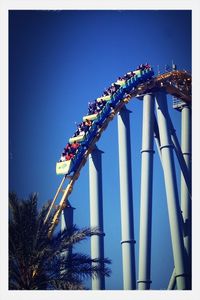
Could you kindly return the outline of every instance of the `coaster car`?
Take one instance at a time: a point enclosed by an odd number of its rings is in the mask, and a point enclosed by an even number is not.
[[[103,96],[96,99],[98,103],[99,102],[102,100],[107,101],[111,100],[111,95],[106,95],[108,96]]]
[[[98,114],[96,113],[97,114],[88,115],[83,117],[83,121],[85,122],[87,120],[94,121],[92,120],[96,119]]]
[[[79,143],[80,142],[84,140],[85,136],[85,132],[83,130],[82,133],[79,135],[75,137],[70,138],[69,141],[70,144],[74,143],[75,141]]]
[[[134,71],[133,71],[135,75],[136,76],[141,77],[142,73],[142,70],[136,70]]]
[[[117,80],[114,84],[121,86],[124,86],[126,84],[126,80],[122,79],[124,80]]]
[[[59,175],[63,175],[68,174],[69,171],[72,165],[72,160],[68,160],[68,161],[57,162],[56,165],[56,174]]]

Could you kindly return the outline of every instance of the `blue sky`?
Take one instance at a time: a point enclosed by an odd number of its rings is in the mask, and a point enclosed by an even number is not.
[[[138,64],[148,62],[152,65],[157,74],[158,65],[162,73],[166,64],[171,64],[172,58],[180,70],[191,70],[191,11],[141,11],[137,10],[117,11],[11,11],[9,19],[9,165],[9,182],[10,190],[18,193],[21,197],[25,197],[31,192],[38,192],[41,206],[47,199],[52,199],[61,180],[55,173],[55,165],[64,146],[76,129],[75,122],[80,122],[82,118],[87,112],[87,103],[100,96],[105,88],[115,81],[117,77],[135,68]],[[121,240],[118,158],[117,125],[116,118],[110,124],[97,146],[105,152],[103,156],[103,178],[105,249],[105,256],[112,260],[112,275],[106,282],[106,289],[122,289]],[[173,264],[165,192],[161,165],[156,151],[154,158],[152,250],[152,289],[166,289],[173,269]],[[131,118],[131,136],[133,191],[136,249],[136,263],[138,266],[138,246],[141,157],[142,117],[142,102],[134,99],[126,106],[132,111]],[[88,164],[86,164],[69,200],[76,209],[74,213],[75,223],[80,227],[89,226],[89,199]],[[171,109],[172,101],[169,95],[169,106],[171,117],[180,138],[180,113]],[[89,253],[90,246],[89,241],[80,245],[79,250]]]

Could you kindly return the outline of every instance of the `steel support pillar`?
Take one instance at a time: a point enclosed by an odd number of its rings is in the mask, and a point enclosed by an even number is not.
[[[123,275],[123,288],[126,290],[132,290],[136,289],[135,263],[134,237],[133,214],[132,186],[131,160],[130,132],[130,124],[129,113],[131,112],[124,107],[118,114],[118,134],[119,156],[119,166],[120,188],[121,210],[121,231],[122,239],[121,243],[122,247],[122,253]]]
[[[103,222],[103,212],[102,189],[102,169],[101,156],[103,152],[96,147],[89,156],[89,175],[90,197],[90,226],[93,228],[98,228],[99,232],[91,236],[91,259],[104,259],[104,243]],[[105,290],[105,277],[101,275],[92,279],[92,290]],[[95,264],[100,264],[98,263],[92,263]]]
[[[188,256],[188,263],[189,283],[189,287],[191,290],[191,199],[183,174],[181,174],[181,208],[183,217],[184,225],[184,243]],[[182,151],[189,175],[191,182],[191,107],[187,105],[184,105],[181,112],[182,118],[182,124],[181,145]]]
[[[174,147],[174,149],[176,153],[177,159],[178,159],[181,170],[181,175],[183,176],[185,185],[187,187],[188,195],[188,196],[191,200],[191,175],[188,169],[188,167],[186,163],[185,159],[183,155],[182,150],[177,137],[176,135],[176,131],[173,126],[171,119],[169,117],[169,126],[171,130],[171,137]]]
[[[164,176],[166,191],[168,210],[173,252],[177,286],[177,289],[182,290],[187,289],[186,276],[186,269],[185,252],[182,232],[181,217],[181,211],[178,198],[178,194],[174,161],[173,152],[173,148],[171,139],[170,135],[170,131],[168,127],[168,117],[167,98],[165,92],[156,92],[157,112],[158,122],[160,137],[161,147],[162,163],[164,172]]]
[[[154,115],[154,137],[157,148],[157,149],[160,159],[162,165],[162,160],[160,146],[160,139],[158,126],[157,121],[155,114]]]
[[[142,148],[141,152],[142,156],[141,179],[141,185],[140,208],[140,224],[139,247],[139,265],[138,288],[140,290],[145,290],[150,289],[151,277],[150,275],[151,271],[151,238],[152,216],[152,194],[153,172],[153,156],[154,152],[153,148],[154,136],[154,96],[150,94],[146,94],[143,98],[143,123],[142,144]]]

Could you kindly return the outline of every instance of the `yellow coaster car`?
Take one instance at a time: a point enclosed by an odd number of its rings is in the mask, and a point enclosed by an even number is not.
[[[68,173],[70,169],[71,165],[71,160],[67,160],[69,161],[57,162],[56,165],[56,174],[59,175],[64,175]]]
[[[84,140],[85,136],[85,133],[83,132],[84,133],[75,137],[70,138],[69,141],[70,144],[74,143],[76,140],[76,142],[80,142]]]
[[[137,70],[133,71],[134,74],[138,76],[139,74],[141,77],[142,73],[142,70]]]
[[[83,117],[83,121],[85,122],[86,120],[90,120],[91,121],[95,119],[96,119],[96,118],[98,114],[96,113],[97,114],[88,115]]]
[[[121,86],[124,86],[126,82],[125,80],[118,80],[114,83]]]
[[[111,95],[107,95],[109,96],[103,96],[96,99],[98,103],[99,102],[102,100],[107,101],[111,100]]]

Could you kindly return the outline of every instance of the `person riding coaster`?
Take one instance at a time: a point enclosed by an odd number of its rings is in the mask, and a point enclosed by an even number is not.
[[[61,156],[60,161],[60,162],[70,160],[74,157],[80,144],[76,141],[71,144],[69,142],[64,149]]]

